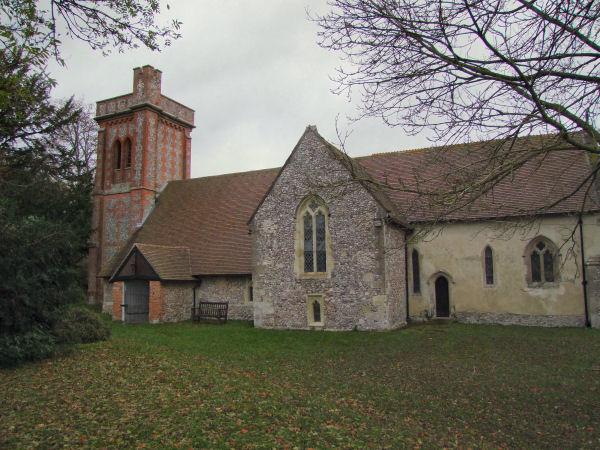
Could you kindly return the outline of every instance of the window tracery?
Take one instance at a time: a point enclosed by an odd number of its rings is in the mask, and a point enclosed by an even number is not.
[[[556,282],[558,277],[557,264],[557,250],[553,243],[547,239],[541,237],[533,240],[528,246],[526,253],[528,268],[528,280],[530,284],[537,286]]]
[[[324,204],[313,198],[306,202],[304,207],[299,207],[298,214],[302,219],[298,221],[301,228],[302,258],[301,268],[303,273],[312,274],[328,273],[328,247],[327,243],[328,235],[328,227],[327,210]]]

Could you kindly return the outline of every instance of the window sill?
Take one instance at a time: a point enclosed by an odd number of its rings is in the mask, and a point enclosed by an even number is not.
[[[303,272],[305,273],[300,273],[298,277],[300,279],[325,279],[330,278],[331,275],[330,272]]]
[[[560,282],[544,282],[534,283],[528,282],[527,284],[527,288],[532,289],[551,289],[560,287]]]

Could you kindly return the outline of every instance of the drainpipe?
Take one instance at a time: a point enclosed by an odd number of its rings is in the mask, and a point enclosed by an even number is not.
[[[578,224],[579,228],[580,240],[581,255],[582,275],[582,281],[584,301],[585,321],[585,327],[590,327],[590,324],[588,310],[588,300],[587,283],[585,265],[584,241],[583,230],[582,215],[580,213]]]
[[[406,241],[404,245],[405,267],[405,286],[406,308],[406,314],[407,324],[410,319],[409,316],[409,290],[408,269],[408,251]]]

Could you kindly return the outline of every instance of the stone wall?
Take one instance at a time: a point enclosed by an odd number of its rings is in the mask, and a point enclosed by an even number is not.
[[[190,320],[194,297],[194,287],[196,287],[196,301],[229,302],[228,319],[233,320],[252,320],[252,304],[249,300],[247,293],[250,276],[215,276],[202,278],[199,284],[195,282],[151,282],[151,299],[150,306],[151,314],[150,321],[154,323],[159,322],[174,322]],[[152,316],[152,283],[159,283],[161,288],[160,307],[160,316]]]
[[[163,295],[162,310],[162,315],[158,321],[163,322],[174,322],[190,320],[193,301],[193,294],[194,282],[161,282]]]
[[[194,287],[196,287],[196,301],[229,302],[228,319],[233,320],[253,320],[253,304],[250,300],[249,295],[250,276],[215,276],[202,278],[199,285],[197,282],[155,281],[150,281],[149,294],[149,323],[172,322],[190,320],[194,297]],[[123,282],[109,283],[105,282],[105,300],[103,304],[103,312],[111,314],[114,320],[122,320],[121,306],[123,298]]]
[[[395,225],[386,222],[384,230],[385,236],[384,242],[385,246],[385,286],[389,316],[389,327],[393,329],[405,325],[407,319],[406,302],[405,233]]]
[[[253,304],[250,300],[249,295],[249,284],[251,280],[250,276],[216,276],[212,277],[202,277],[200,286],[196,292],[197,301],[229,302],[228,311],[228,318],[232,320],[253,320]]]
[[[329,330],[380,330],[393,328],[404,323],[401,304],[405,302],[403,285],[404,267],[402,263],[404,256],[402,241],[397,234],[386,227],[389,244],[387,248],[384,226],[376,226],[376,221],[381,222],[382,213],[381,208],[366,189],[352,181],[351,174],[313,129],[309,127],[294,150],[269,193],[255,215],[252,223],[253,239],[254,322],[256,327],[305,329],[310,328],[307,311],[307,296],[322,296],[324,323],[321,328]],[[322,199],[329,211],[328,221],[332,255],[328,255],[328,272],[319,276],[308,276],[297,273],[298,236],[302,232],[296,229],[296,210],[306,197],[314,194]]]
[[[530,315],[506,313],[462,312],[457,312],[455,315],[456,320],[460,322],[474,324],[488,324],[511,325],[547,327],[583,327],[585,323],[584,317],[580,315]]]

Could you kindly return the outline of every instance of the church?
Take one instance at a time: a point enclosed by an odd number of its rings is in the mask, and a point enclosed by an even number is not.
[[[191,135],[195,111],[161,94],[161,72],[148,65],[134,69],[133,93],[97,102],[96,120],[99,126],[93,221],[89,253],[88,302],[98,304],[117,321],[154,323],[190,320],[192,307],[199,301],[229,302],[229,319],[250,320],[258,328],[333,330],[394,330],[414,321],[449,320],[470,323],[541,326],[600,327],[600,208],[596,187],[585,180],[591,163],[587,154],[564,146],[525,164],[468,207],[449,211],[440,220],[418,193],[404,187],[418,183],[443,184],[443,167],[461,167],[499,143],[484,142],[350,158],[322,137],[315,126],[307,126],[292,150],[283,167],[190,179]],[[520,151],[533,151],[558,139],[554,136],[530,136],[514,141]],[[579,185],[585,187],[568,196]]]

